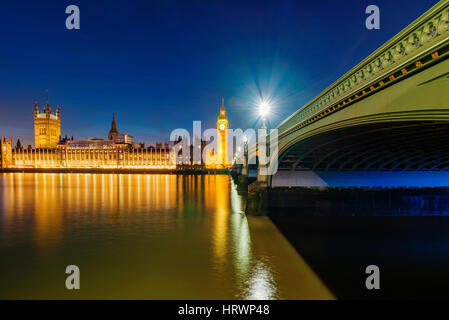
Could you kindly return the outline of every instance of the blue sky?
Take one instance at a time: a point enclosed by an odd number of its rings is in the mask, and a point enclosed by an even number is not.
[[[0,135],[21,139],[26,144],[33,144],[33,106],[36,99],[42,109],[45,102],[45,89],[49,89],[49,98],[53,111],[57,104],[61,105],[62,121],[62,133],[77,138],[106,137],[114,111],[119,131],[133,135],[136,141],[148,143],[168,140],[170,132],[177,128],[185,128],[192,132],[192,120],[202,120],[204,129],[215,126],[222,97],[224,97],[231,128],[249,128],[259,124],[254,102],[261,95],[270,96],[274,102],[274,109],[269,118],[270,125],[274,126],[310,100],[352,67],[434,5],[436,0],[322,1],[281,0],[273,1],[192,1],[188,0],[178,1],[38,1],[4,0],[0,10]],[[365,8],[371,4],[379,5],[381,13],[381,30],[366,30],[365,25]],[[65,7],[71,4],[79,5],[81,15],[81,30],[67,30],[65,26]]]

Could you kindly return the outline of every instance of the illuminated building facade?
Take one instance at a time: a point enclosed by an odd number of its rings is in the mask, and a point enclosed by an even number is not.
[[[151,146],[146,148],[142,146],[132,143],[132,136],[125,134],[120,134],[117,129],[114,114],[107,140],[99,138],[89,138],[85,140],[70,140],[66,139],[62,140],[53,147],[38,147],[34,149],[12,148],[9,140],[10,160],[5,161],[5,167],[14,168],[88,168],[133,169],[174,169],[175,167],[170,156],[170,144],[166,143],[164,144],[158,143],[155,147]],[[40,137],[42,135],[37,135],[36,142]],[[46,109],[46,116],[50,109]],[[50,120],[55,118],[51,116]]]
[[[35,148],[12,147],[12,140],[1,139],[1,145],[0,170],[9,168],[16,169],[64,168],[71,169],[164,169],[201,170],[205,168],[225,167],[225,161],[228,123],[223,103],[220,112],[219,120],[217,124],[222,142],[218,145],[222,153],[218,160],[219,166],[215,166],[216,156],[207,160],[207,166],[202,160],[195,164],[193,160],[193,146],[190,146],[190,159],[187,163],[177,164],[171,143],[158,143],[154,146],[146,147],[142,144],[133,143],[132,136],[118,132],[114,114],[108,134],[108,139],[96,138],[89,138],[84,140],[60,139],[60,112],[58,107],[56,115],[52,115],[48,102],[44,112],[40,114],[36,103],[34,120],[35,128]],[[203,151],[206,144],[203,140],[199,148]]]
[[[60,116],[60,110],[58,105],[56,110],[56,114],[52,114],[50,106],[47,100],[45,108],[43,113],[40,113],[37,103],[35,104],[34,109],[34,120],[35,142],[35,148],[54,148],[59,143],[61,135]]]
[[[12,165],[13,164],[12,147],[12,140],[7,140],[6,138],[0,137],[0,169],[6,168]]]
[[[221,168],[229,167],[227,150],[228,140],[228,129],[229,125],[224,104],[224,99],[222,99],[222,103],[217,121],[217,151],[215,163],[216,163],[217,167],[223,167]]]
[[[174,169],[175,167],[170,156],[170,146],[167,144],[154,147],[152,146],[145,148],[131,148],[125,145],[111,143],[95,147],[91,146],[80,147],[69,144],[63,145],[59,145],[55,148],[33,149],[12,149],[11,154],[11,161],[4,167],[17,168],[89,168],[134,169]]]

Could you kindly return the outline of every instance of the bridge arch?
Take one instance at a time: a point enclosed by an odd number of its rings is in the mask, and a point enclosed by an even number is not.
[[[447,141],[449,121],[449,2],[441,1],[357,65],[311,101],[278,125],[279,141],[279,170],[268,182],[273,186],[281,186],[284,181],[288,185],[307,185],[307,179],[315,186],[327,185],[324,176],[335,178],[339,175],[366,176],[376,177],[389,176],[394,179],[400,176],[424,176],[409,173],[426,172],[449,187],[449,175],[445,175],[449,167],[449,145]],[[370,183],[369,179],[359,179],[359,183]]]

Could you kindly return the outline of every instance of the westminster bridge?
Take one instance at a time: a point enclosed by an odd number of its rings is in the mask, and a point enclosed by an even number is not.
[[[258,169],[258,180],[273,187],[292,186],[436,186],[447,185],[449,176],[449,63],[449,0],[440,2],[366,58],[308,103],[278,125],[278,154],[272,155],[270,162],[272,166],[277,158],[278,170],[274,175],[265,177],[260,174],[260,168],[250,163],[256,163],[257,153],[256,147],[249,148],[242,174],[254,174]],[[267,141],[273,140],[268,136]]]

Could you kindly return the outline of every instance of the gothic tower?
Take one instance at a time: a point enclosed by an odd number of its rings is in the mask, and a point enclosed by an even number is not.
[[[217,144],[217,153],[216,164],[225,167],[229,166],[227,161],[228,131],[229,123],[226,115],[226,111],[224,105],[224,97],[222,100],[222,104],[220,109],[220,113],[217,120],[217,139],[218,137]]]
[[[60,123],[60,110],[58,105],[57,107],[56,114],[52,114],[50,106],[47,99],[46,105],[43,113],[40,113],[37,102],[35,103],[34,110],[34,118],[35,140],[35,148],[54,148],[59,143],[61,134]]]
[[[115,120],[115,116],[113,112],[112,123],[111,121],[111,126],[110,130],[108,134],[108,138],[109,140],[113,140],[115,135],[118,134],[117,126]]]
[[[0,169],[6,168],[12,164],[13,163],[12,158],[12,140],[7,140],[6,138],[0,137]]]

